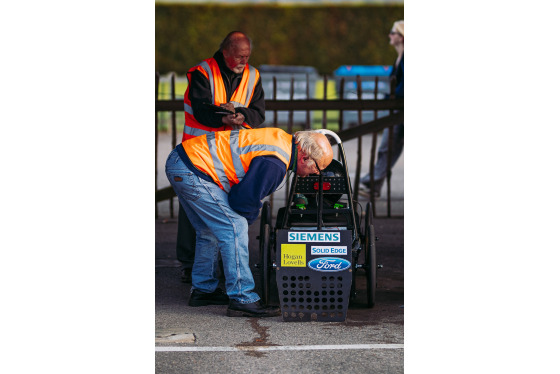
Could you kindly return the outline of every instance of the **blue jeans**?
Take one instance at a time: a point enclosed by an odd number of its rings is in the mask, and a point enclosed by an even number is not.
[[[218,252],[222,258],[226,289],[229,298],[244,304],[257,301],[261,298],[253,291],[255,285],[249,264],[248,235],[248,224],[246,219],[231,209],[228,202],[228,194],[214,183],[200,178],[189,169],[180,158],[177,152],[173,149],[168,158],[166,164],[166,174],[178,197],[180,203],[183,207],[196,232],[196,246],[194,263],[192,271],[192,288],[206,293],[210,293],[216,290],[219,282],[217,275],[218,265]]]
[[[374,189],[376,192],[380,192],[387,173],[387,165],[389,145],[389,128],[385,128],[383,132],[382,139],[378,149],[377,160],[374,169]],[[393,126],[393,143],[390,167],[392,169],[395,164],[402,153],[404,145],[404,124],[401,124]],[[360,183],[369,186],[370,184],[370,177],[369,173],[360,179]]]

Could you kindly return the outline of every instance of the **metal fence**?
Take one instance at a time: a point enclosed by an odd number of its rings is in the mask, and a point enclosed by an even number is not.
[[[330,77],[326,75],[311,77],[312,85],[322,83],[318,90],[310,84],[310,71],[305,73],[305,94],[296,98],[296,86],[302,84],[302,77],[295,74],[287,79],[285,73],[281,78],[284,91],[279,95],[278,83],[279,79],[276,75],[268,76],[264,73],[263,82],[267,81],[267,87],[272,90],[265,100],[267,115],[272,114],[272,123],[263,125],[269,127],[280,127],[290,133],[300,130],[323,128],[328,128],[336,132],[342,141],[357,140],[356,153],[355,179],[352,183],[354,190],[358,191],[360,175],[362,170],[362,156],[365,152],[362,145],[362,136],[372,135],[372,143],[370,149],[370,162],[367,167],[370,175],[373,175],[377,144],[377,134],[385,128],[389,128],[389,137],[392,138],[393,126],[404,122],[404,103],[402,99],[385,98],[377,92],[383,77],[369,77],[371,92],[364,93],[362,76],[354,76]],[[170,134],[171,148],[175,147],[181,140],[184,123],[183,108],[183,94],[187,84],[186,78],[177,78],[174,72],[162,78],[156,71],[155,94],[155,175],[156,218],[158,218],[158,202],[169,200],[170,216],[174,216],[174,202],[175,194],[170,185],[158,188],[158,173],[165,168],[159,151],[160,133]],[[389,166],[386,179],[387,187],[387,217],[391,217],[391,170]],[[374,216],[378,216],[376,209],[376,202],[372,193],[368,200],[372,202]],[[353,113],[353,121],[344,121],[346,113]],[[344,91],[348,87],[356,87],[350,96]],[[332,89],[335,83],[337,87],[333,96]],[[389,161],[392,150],[390,140]],[[286,189],[286,201],[289,188],[287,184]],[[294,113],[306,113],[303,117]],[[273,195],[269,200],[273,204]],[[364,116],[369,120],[364,122]],[[346,84],[350,80],[352,85]],[[345,149],[346,155],[350,151]]]

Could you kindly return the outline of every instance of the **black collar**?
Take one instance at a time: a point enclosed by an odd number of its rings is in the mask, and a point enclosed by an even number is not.
[[[292,142],[292,149],[290,161],[288,168],[288,170],[290,170],[294,172],[295,173],[297,169],[297,154],[298,154],[297,150],[297,146],[295,142],[295,138],[293,135]]]

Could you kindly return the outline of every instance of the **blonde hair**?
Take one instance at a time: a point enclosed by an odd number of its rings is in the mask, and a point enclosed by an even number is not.
[[[404,20],[400,20],[395,22],[394,21],[393,29],[394,29],[400,34],[404,37]]]
[[[316,131],[299,131],[294,134],[296,143],[305,154],[310,157],[314,160],[320,160],[324,156],[324,152],[322,148],[318,145],[315,134],[321,134]]]

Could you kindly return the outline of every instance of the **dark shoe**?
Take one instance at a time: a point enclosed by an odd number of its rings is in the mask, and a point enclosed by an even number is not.
[[[369,187],[368,189],[364,188],[360,188],[358,191],[359,194],[367,198],[369,198],[371,194],[373,194],[374,199],[379,199],[380,197],[380,192],[376,191],[373,191],[373,193],[370,192]]]
[[[186,283],[192,283],[192,277],[191,272],[192,274],[192,269],[190,268],[186,268],[181,270],[181,282]]]
[[[230,300],[228,309],[227,310],[227,316],[232,317],[268,317],[279,316],[281,312],[279,307],[267,307],[263,306],[260,300],[256,302],[247,304],[243,304],[238,302],[234,300]]]
[[[380,193],[384,184],[385,178],[379,180],[375,180],[373,184],[373,194],[376,199],[380,196]],[[366,179],[362,178],[360,181],[359,190],[369,191],[370,189],[370,183],[369,174]]]
[[[210,293],[205,293],[198,290],[195,290],[191,293],[188,305],[194,307],[204,306],[209,305],[228,305],[229,301],[229,297],[218,287],[214,292]]]

